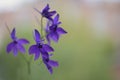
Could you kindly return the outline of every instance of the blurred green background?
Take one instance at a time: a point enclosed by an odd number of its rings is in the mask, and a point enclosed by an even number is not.
[[[88,13],[83,9],[86,9],[85,4],[86,3],[80,4],[82,3],[78,4],[77,1],[74,3],[71,1],[55,1],[55,2],[51,0],[50,2],[48,1],[38,1],[29,5],[30,7],[27,6],[26,10],[27,8],[34,12],[31,17],[33,17],[33,18],[28,18],[29,16],[27,18],[19,19],[18,16],[16,19],[10,19],[10,21],[13,20],[11,23],[7,18],[5,19],[9,24],[7,25],[11,24],[15,25],[17,32],[17,36],[21,38],[25,38],[29,40],[30,41],[30,45],[27,45],[26,48],[28,51],[29,46],[33,44],[35,43],[32,34],[32,33],[35,27],[36,28],[40,30],[40,28],[34,18],[36,16],[40,18],[40,15],[30,8],[32,8],[32,6],[38,7],[40,3],[42,5],[40,9],[42,9],[46,3],[49,3],[52,9],[53,10],[57,10],[60,15],[60,20],[62,21],[62,25],[61,26],[69,33],[67,34],[62,36],[57,44],[56,43],[52,43],[53,46],[55,50],[54,55],[51,59],[56,60],[60,63],[58,68],[54,68],[54,71],[52,75],[50,75],[45,66],[42,62],[42,65],[40,59],[36,61],[32,60],[31,65],[31,74],[29,75],[28,76],[27,65],[23,58],[22,57],[20,52],[17,57],[14,57],[12,53],[8,54],[6,52],[6,46],[11,40],[6,29],[1,27],[0,28],[2,30],[6,30],[4,31],[6,32],[2,33],[3,38],[1,39],[0,56],[0,80],[115,80],[115,74],[113,66],[114,61],[113,58],[115,50],[115,45],[113,39],[105,33],[101,31],[102,32],[97,32],[93,27],[93,26],[90,21],[88,21],[90,15],[88,14],[92,14],[91,11],[87,11],[90,13]],[[27,52],[24,56],[28,59],[31,57]],[[27,13],[22,12],[23,18]],[[14,26],[10,25],[10,26],[11,31]],[[18,17],[18,22],[16,21],[15,21]],[[82,6],[78,6],[81,4]],[[4,13],[0,14],[3,15],[3,14]],[[38,6],[35,5],[37,4]],[[18,11],[19,13],[19,8]]]

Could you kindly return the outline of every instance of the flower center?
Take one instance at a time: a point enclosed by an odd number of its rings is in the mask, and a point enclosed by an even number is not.
[[[48,13],[47,12],[43,12],[42,15],[44,17],[48,17]]]
[[[42,48],[42,46],[39,42],[38,47],[38,48]]]
[[[53,27],[54,26],[50,27],[50,31],[51,29],[54,33],[57,29],[57,25],[53,25],[55,26]]]
[[[46,61],[47,63],[49,60],[49,58],[47,58]]]
[[[16,44],[19,42],[15,41],[13,42]]]

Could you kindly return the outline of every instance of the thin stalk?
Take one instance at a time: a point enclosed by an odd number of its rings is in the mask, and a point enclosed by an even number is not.
[[[6,22],[5,25],[9,33],[9,35],[10,33],[11,35],[10,30]]]
[[[29,76],[31,73],[31,66],[30,68],[31,64],[29,61],[27,62],[28,72]]]
[[[41,33],[40,31],[41,35],[41,37],[44,41],[44,36],[45,38],[43,31],[44,31],[43,22],[43,17],[44,19],[43,15],[40,20],[39,22],[39,20],[35,15],[35,18],[37,22],[40,26],[41,28]]]
[[[28,62],[28,61],[23,54],[22,56],[21,54],[22,58],[26,61],[24,62]]]
[[[24,55],[21,55],[22,57],[25,61],[27,65],[28,71],[28,75],[32,74],[31,73],[31,61],[32,57],[31,56],[30,60],[27,60]]]
[[[43,34],[44,27],[43,29],[43,17],[41,17],[41,37],[43,40],[44,35]]]
[[[30,76],[31,72],[31,62],[33,57],[32,55],[27,63],[28,69],[28,73]]]

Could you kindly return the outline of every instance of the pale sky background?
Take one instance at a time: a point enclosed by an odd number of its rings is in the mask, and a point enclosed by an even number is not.
[[[9,11],[14,10],[20,7],[21,5],[22,7],[22,4],[34,2],[32,1],[37,1],[35,0],[0,0],[0,12],[3,11]]]
[[[86,0],[84,1],[91,2],[120,2],[120,0]]]
[[[20,7],[21,5],[22,7],[22,4],[34,2],[32,1],[37,1],[35,0],[0,0],[0,12],[7,11],[13,11]],[[93,2],[91,3],[98,2],[120,2],[120,0],[83,0],[86,2],[90,3]],[[77,0],[77,1],[78,1],[79,0]]]

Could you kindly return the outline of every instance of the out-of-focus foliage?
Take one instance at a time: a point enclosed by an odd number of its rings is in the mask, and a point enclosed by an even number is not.
[[[41,60],[40,59],[36,61],[32,60],[31,67],[31,75],[28,75],[28,72],[27,65],[21,55],[21,53],[16,57],[14,57],[12,53],[8,54],[6,52],[6,46],[10,41],[9,35],[4,36],[3,35],[4,39],[2,42],[3,45],[0,44],[0,80],[114,80],[113,61],[113,52],[115,48],[113,42],[108,36],[103,34],[102,36],[97,35],[97,31],[95,31],[91,25],[88,25],[88,22],[91,23],[92,21],[91,22],[87,21],[91,16],[91,14],[95,12],[94,11],[90,14],[89,6],[85,4],[81,4],[83,10],[79,10],[79,3],[76,3],[80,0],[74,0],[77,2],[72,1],[77,5],[72,5],[69,1],[69,0],[64,1],[62,0],[60,1],[56,0],[51,0],[51,2],[49,1],[50,5],[61,14],[60,20],[62,21],[62,25],[61,26],[69,33],[67,34],[62,36],[60,39],[59,43],[55,44],[56,43],[52,43],[55,50],[56,51],[52,54],[56,54],[51,58],[58,61],[60,65],[59,66],[58,68],[54,68],[54,71],[52,75],[50,75],[46,68],[44,64],[41,64]],[[12,18],[16,13],[13,13],[12,17],[11,17],[10,13],[8,16],[6,13],[5,17],[7,20],[13,24],[15,23],[16,26],[12,26],[12,27],[16,27],[17,35],[18,37],[27,39],[30,41],[30,45],[27,45],[26,48],[28,51],[29,46],[34,43],[35,43],[33,37],[33,32],[34,28],[38,28],[40,31],[40,27],[35,25],[37,24],[32,21],[34,14],[36,17],[36,14],[32,13],[31,8],[30,11],[28,10],[29,15],[28,13],[27,15],[27,9],[26,7],[25,12],[22,7],[20,11],[18,10],[19,16],[15,15],[18,19],[18,21],[13,21],[16,19]],[[39,3],[35,5],[38,9],[39,5],[41,10],[42,3],[38,4],[42,1],[38,1],[38,2]],[[100,25],[95,27],[98,29],[104,28],[104,26]],[[23,55],[29,59],[30,59],[31,55],[30,57],[27,53]],[[33,15],[31,20],[29,13]],[[48,1],[46,0],[45,1],[45,2],[42,0],[43,4]],[[4,22],[4,18],[0,21]],[[2,31],[6,30],[6,34],[7,33],[6,29],[1,30]],[[99,9],[98,11],[94,10],[99,13]],[[82,11],[84,11],[82,16]],[[98,17],[101,19],[101,16]],[[20,22],[21,23],[16,23],[16,22]],[[95,17],[94,13],[93,16]],[[101,35],[102,33],[99,32]],[[95,9],[90,9],[93,10]],[[80,12],[81,14],[78,13]],[[8,17],[7,19],[6,16]],[[98,22],[99,24],[99,19]],[[98,21],[94,22],[95,23]]]
[[[93,31],[89,29],[88,25],[84,24],[86,23],[82,21],[78,25],[74,25],[68,26],[66,25],[70,22],[66,21],[65,21],[63,25],[68,27],[65,27],[65,28],[68,32],[69,33],[61,38],[59,43],[57,44],[55,44],[53,43],[55,50],[55,54],[53,58],[59,61],[60,66],[56,69],[54,69],[54,74],[52,75],[50,75],[44,65],[45,64],[40,64],[41,61],[40,60],[36,61],[37,62],[32,61],[31,70],[31,75],[28,75],[27,72],[27,66],[20,53],[19,54],[17,57],[14,57],[13,54],[7,54],[5,49],[6,47],[6,43],[7,43],[11,40],[7,37],[6,39],[3,48],[0,52],[0,78],[3,80],[27,80],[29,77],[30,79],[29,80],[112,80],[112,73],[110,72],[111,66],[110,68],[111,64],[112,49],[113,49],[111,41],[105,38],[100,40],[96,38],[92,32]],[[31,44],[35,42],[34,41],[32,37],[32,28],[27,29],[27,28],[24,29],[19,27],[17,32],[19,37],[25,37],[30,40]],[[78,27],[80,28],[75,28],[71,26],[80,26]],[[29,60],[29,58],[28,53],[24,55],[28,57]],[[27,50],[28,48],[30,46],[27,46]]]

